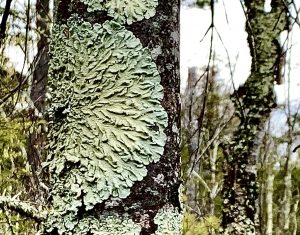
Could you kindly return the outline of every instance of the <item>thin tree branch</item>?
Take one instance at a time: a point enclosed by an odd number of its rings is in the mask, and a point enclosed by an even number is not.
[[[20,200],[13,199],[10,197],[4,196],[0,196],[0,209],[5,210],[9,210],[14,211],[20,214],[21,215],[34,220],[35,221],[39,223],[45,220],[46,219],[46,215],[45,211],[39,211],[38,209],[26,202],[18,201]]]
[[[293,152],[296,152],[298,148],[299,150],[300,146],[299,144],[298,146],[294,148]]]
[[[1,41],[5,38],[6,26],[6,25],[10,11],[11,4],[12,0],[6,0],[6,3],[2,18],[1,24],[0,27],[0,48],[1,46]]]

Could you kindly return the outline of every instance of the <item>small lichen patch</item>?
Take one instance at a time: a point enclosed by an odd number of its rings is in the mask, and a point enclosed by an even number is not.
[[[69,220],[65,220],[64,226],[60,227],[61,224],[57,224],[57,220],[53,220],[54,224],[51,225],[53,226],[59,225],[55,228],[58,228],[59,234],[76,234],[80,235],[82,234],[105,235],[139,235],[141,231],[141,226],[135,223],[126,215],[120,216],[116,214],[112,214],[108,215],[102,215],[98,218],[91,216],[85,216],[82,220],[78,221],[73,221],[71,217],[69,217]],[[65,217],[60,219],[67,218]],[[72,233],[69,232],[72,231]]]
[[[177,209],[172,206],[167,205],[160,209],[156,215],[154,219],[155,224],[159,225],[158,226],[157,231],[156,229],[155,235],[182,235],[182,231],[183,215],[179,213]]]
[[[52,178],[52,184],[53,206],[56,212],[51,221],[60,232],[72,230],[79,222],[75,219],[79,209],[90,210],[98,203],[102,202],[109,198],[126,198],[130,193],[130,189],[134,182],[142,180],[147,173],[146,166],[159,160],[163,153],[166,137],[164,130],[167,125],[167,115],[161,104],[163,93],[159,73],[148,49],[143,48],[139,40],[129,31],[115,21],[107,21],[103,25],[86,23],[74,17],[69,20],[67,25],[54,26],[51,47],[51,61],[49,75],[49,101],[51,105],[48,109],[49,120],[54,120],[49,123],[49,144],[48,165]]]
[[[108,15],[114,18],[117,22],[122,23],[132,24],[133,22],[140,21],[144,19],[148,19],[155,15],[155,9],[158,4],[158,0],[109,0],[105,1],[101,0],[80,0],[88,6],[88,11],[102,10],[107,11]]]
[[[111,214],[113,215],[108,215],[102,216],[98,219],[91,217],[92,216],[86,218],[79,223],[75,230],[75,234],[87,234],[91,233],[95,235],[139,235],[141,231],[141,229],[140,225],[136,224],[130,219],[126,216],[120,217],[116,214]]]

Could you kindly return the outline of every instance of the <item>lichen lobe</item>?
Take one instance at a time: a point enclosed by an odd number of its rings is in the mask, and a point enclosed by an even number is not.
[[[115,21],[122,23],[132,24],[133,22],[140,21],[144,19],[149,19],[155,15],[155,9],[158,4],[158,0],[125,0],[121,1],[117,0],[109,0],[105,1],[101,0],[80,0],[88,6],[88,11],[94,11],[98,10],[103,11],[107,11],[108,15],[114,18]]]
[[[159,160],[163,153],[166,136],[163,131],[167,125],[167,115],[161,104],[163,93],[159,74],[149,52],[132,33],[115,21],[107,21],[102,25],[97,24],[92,25],[73,16],[66,25],[53,27],[53,38],[51,46],[51,62],[49,76],[49,89],[51,106],[48,110],[49,120],[56,120],[49,124],[49,153],[48,165],[53,178],[53,187],[52,191],[55,212],[52,221],[61,233],[76,229],[80,224],[76,218],[79,209],[90,210],[97,204],[111,198],[126,198],[130,193],[130,189],[134,182],[142,180],[147,173],[146,165]],[[59,218],[64,215],[63,219]]]

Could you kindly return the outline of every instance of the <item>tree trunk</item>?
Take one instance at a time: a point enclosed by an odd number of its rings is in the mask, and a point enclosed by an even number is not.
[[[248,41],[252,58],[251,74],[243,86],[240,87],[234,94],[236,108],[236,112],[241,121],[240,126],[232,142],[228,145],[227,168],[227,174],[225,177],[223,195],[223,216],[222,225],[224,229],[224,234],[255,234],[255,208],[257,196],[256,177],[257,172],[256,167],[256,162],[258,147],[261,140],[261,132],[269,116],[272,109],[276,106],[273,88],[274,84],[274,75],[278,69],[278,65],[279,59],[282,55],[279,40],[279,35],[288,25],[285,1],[275,0],[271,1],[272,10],[269,12],[264,12],[264,1],[260,0],[248,1],[244,1],[247,9],[246,15],[247,19],[246,30],[248,34]]]
[[[220,187],[216,177],[217,168],[217,164],[216,164],[218,156],[219,141],[217,140],[214,144],[213,150],[209,160],[210,162],[211,181],[210,183],[211,185],[211,190],[209,194],[209,199],[210,215],[215,215],[215,199],[219,190]]]
[[[49,43],[48,39],[50,34],[49,29],[49,0],[37,0],[36,5],[36,10],[37,14],[36,21],[38,32],[40,37],[37,45],[38,49],[37,60],[35,65],[35,69],[33,75],[32,87],[30,96],[35,106],[39,112],[43,112],[45,107],[45,97],[47,80],[49,59],[48,52]]]
[[[197,149],[199,145],[199,136],[198,131],[197,118],[195,114],[198,110],[195,99],[198,87],[196,87],[199,76],[199,69],[195,67],[191,67],[188,71],[188,76],[187,87],[185,91],[184,99],[182,101],[183,106],[188,107],[184,114],[182,126],[185,127],[186,125],[186,139],[189,158],[186,164],[182,166],[183,171],[184,184],[186,187],[187,205],[196,211],[200,214],[199,203],[199,195],[198,180],[197,182],[193,176],[192,178],[190,172],[194,171],[199,174],[200,168],[200,162],[196,163],[197,157]]]
[[[291,208],[292,188],[292,174],[291,153],[291,145],[292,144],[288,143],[286,160],[284,172],[284,189],[281,203],[282,203],[280,210],[280,227],[282,230],[280,234],[286,234],[290,229],[290,220]]]
[[[297,225],[298,227],[297,217],[297,213],[298,209],[299,199],[295,200],[295,201],[292,208],[292,217],[291,215],[292,221],[292,226],[293,224],[292,231],[292,235],[297,235],[297,229],[298,231]]]
[[[289,232],[290,230],[291,205],[292,193],[292,176],[293,166],[292,162],[293,148],[292,150],[293,139],[294,125],[292,121],[292,117],[290,99],[290,80],[288,78],[288,85],[289,91],[288,89],[287,110],[287,122],[288,128],[287,137],[287,145],[286,160],[284,170],[284,185],[283,183],[284,189],[283,194],[281,198],[281,203],[279,217],[279,227],[283,230],[278,234],[285,234]]]
[[[46,225],[48,234],[151,234],[181,234],[181,212],[179,200],[179,133],[180,115],[179,92],[179,32],[178,27],[179,1],[174,0],[168,1],[157,0],[118,1],[56,0],[55,5],[55,18],[50,49],[49,89],[49,142],[48,165],[51,176],[51,201],[53,208]]]
[[[41,164],[45,159],[42,158],[42,152],[45,146],[45,140],[46,136],[43,124],[39,123],[45,108],[45,99],[48,71],[49,55],[48,57],[49,43],[48,39],[50,34],[49,27],[49,0],[37,0],[36,5],[36,23],[39,36],[40,37],[37,46],[38,52],[36,57],[36,61],[34,65],[33,77],[31,87],[30,98],[33,103],[35,108],[31,109],[30,116],[32,123],[33,130],[30,134],[28,140],[27,158],[31,168],[33,179],[31,185],[28,185],[28,195],[30,195],[31,199],[36,201],[42,199],[44,191],[41,187],[40,179],[45,177],[42,170]]]
[[[276,171],[276,169],[274,169],[274,164],[276,163],[276,159],[274,159],[275,151],[274,141],[273,140],[271,136],[269,136],[270,130],[270,126],[268,129],[268,133],[266,137],[265,145],[265,149],[266,163],[265,161],[266,169],[266,174],[267,176],[265,180],[265,189],[266,193],[265,198],[265,202],[264,204],[266,208],[265,209],[266,212],[262,214],[266,214],[266,218],[265,233],[267,235],[272,235],[273,233],[273,217],[274,219],[273,212],[273,203],[274,183]],[[261,221],[262,224],[265,221]]]
[[[273,165],[271,165],[268,170],[267,174],[266,185],[266,196],[265,200],[266,208],[266,230],[265,234],[268,235],[272,235],[273,233],[273,193],[274,181],[275,175],[273,171]]]

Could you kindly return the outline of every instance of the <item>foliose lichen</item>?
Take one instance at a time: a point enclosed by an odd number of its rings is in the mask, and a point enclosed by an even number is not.
[[[106,11],[109,16],[113,17],[116,22],[123,23],[132,24],[133,22],[140,21],[144,19],[148,19],[155,15],[155,9],[158,4],[158,0],[121,0],[123,1],[117,0],[79,0],[87,5],[88,5],[88,11],[92,11],[101,10]]]
[[[116,214],[113,214],[109,215],[102,215],[99,220],[91,216],[85,218],[80,222],[75,231],[76,234],[86,234],[91,233],[97,235],[139,235],[141,231],[141,229],[140,225],[134,223],[128,216],[124,215],[120,217]]]
[[[76,221],[76,224],[72,223],[72,217],[69,217],[69,219],[65,219],[65,226],[58,222],[58,218],[52,220],[47,222],[55,222],[50,226],[56,226],[60,234],[76,234],[81,235],[85,234],[104,235],[139,235],[141,231],[141,226],[130,219],[128,215],[122,215],[122,217],[115,213],[111,214],[104,214],[97,218],[93,216],[89,215],[85,216],[80,220]],[[66,217],[64,215],[61,219]]]
[[[182,232],[183,214],[177,211],[179,210],[170,205],[167,205],[165,206],[159,210],[154,219],[155,224],[159,225],[158,226],[157,231],[156,229],[155,235],[182,235]]]
[[[147,165],[158,161],[163,154],[166,137],[164,130],[167,125],[167,115],[161,104],[163,93],[159,73],[148,49],[143,47],[138,39],[116,21],[107,21],[103,24],[91,24],[81,20],[76,16],[72,16],[66,25],[54,26],[52,32],[51,55],[51,61],[49,73],[49,101],[51,105],[48,110],[49,121],[49,141],[48,167],[52,177],[52,188],[53,210],[52,215],[48,222],[50,228],[57,228],[60,234],[66,231],[74,231],[83,222],[78,220],[78,210],[87,211],[93,209],[96,204],[112,198],[126,198],[130,193],[130,189],[134,182],[142,180],[147,173]]]

